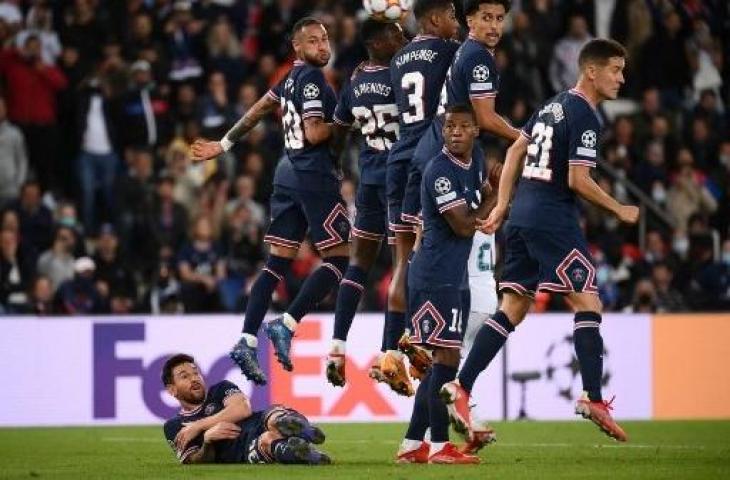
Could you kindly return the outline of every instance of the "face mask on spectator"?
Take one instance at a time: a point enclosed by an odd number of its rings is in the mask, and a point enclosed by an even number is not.
[[[723,252],[722,257],[722,261],[725,265],[730,266],[730,252]]]
[[[666,191],[662,184],[657,182],[654,185],[652,189],[652,197],[654,201],[660,204],[666,202]]]

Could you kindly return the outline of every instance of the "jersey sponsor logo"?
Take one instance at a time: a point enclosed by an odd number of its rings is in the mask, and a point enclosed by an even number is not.
[[[305,98],[310,99],[314,99],[318,97],[320,92],[319,88],[316,84],[312,83],[308,83],[303,89],[303,94]]]
[[[577,150],[577,154],[580,155],[594,158],[598,155],[595,149],[583,147],[578,147]]]
[[[583,132],[581,137],[581,141],[584,146],[588,148],[594,148],[597,142],[597,136],[595,131],[591,130],[587,130]]]
[[[436,198],[437,205],[441,205],[452,200],[456,199],[457,195],[455,191],[451,191],[451,192],[444,195],[441,195]]]
[[[494,87],[493,86],[492,82],[479,82],[475,83],[471,83],[469,88],[473,91],[485,91],[490,90]]]
[[[478,82],[485,82],[489,77],[489,70],[487,66],[483,64],[475,66],[472,72],[473,78]]]
[[[440,177],[436,179],[434,185],[435,191],[440,195],[445,195],[451,191],[451,184],[450,180],[446,177]]]
[[[303,109],[322,108],[323,105],[321,100],[311,100],[303,103]]]

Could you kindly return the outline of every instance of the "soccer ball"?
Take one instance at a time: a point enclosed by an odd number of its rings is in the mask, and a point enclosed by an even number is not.
[[[412,7],[414,0],[363,0],[363,6],[369,16],[377,20],[386,21],[397,21],[404,17]]]

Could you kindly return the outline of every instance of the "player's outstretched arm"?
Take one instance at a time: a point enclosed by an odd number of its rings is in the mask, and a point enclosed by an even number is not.
[[[505,162],[501,172],[496,204],[489,214],[487,220],[479,223],[479,229],[488,234],[494,233],[500,226],[503,221],[509,206],[515,184],[522,171],[529,141],[525,136],[520,135],[518,139],[511,145],[507,152]]]
[[[224,136],[220,141],[207,141],[200,139],[196,140],[192,146],[192,162],[199,162],[209,160],[216,157],[225,151],[227,151],[239,140],[254,127],[255,127],[264,116],[275,109],[280,103],[267,93],[259,99],[246,113]]]
[[[568,179],[569,187],[584,199],[614,214],[620,221],[632,224],[637,222],[639,215],[639,208],[631,205],[622,205],[607,193],[594,181],[590,175],[590,167],[579,165],[570,165],[569,170]]]
[[[486,131],[501,138],[503,138],[512,142],[516,141],[520,136],[519,130],[513,127],[500,115],[495,110],[495,97],[489,97],[487,98],[474,98],[471,100],[477,119],[480,130]]]
[[[175,438],[175,444],[180,449],[185,449],[188,443],[202,433],[222,422],[235,424],[249,417],[252,412],[249,400],[243,393],[236,393],[228,396],[224,401],[224,408],[219,412],[214,415],[202,418],[196,421],[188,423],[178,432]]]

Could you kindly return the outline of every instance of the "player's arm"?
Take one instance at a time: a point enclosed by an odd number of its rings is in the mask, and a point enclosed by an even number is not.
[[[222,422],[235,424],[249,417],[252,412],[249,400],[241,391],[227,395],[223,402],[224,408],[216,414],[185,424],[175,437],[175,443],[179,449],[183,449],[196,437],[216,425]]]
[[[323,143],[329,140],[332,135],[333,129],[333,124],[325,122],[324,118],[318,117],[309,117],[304,119],[303,123],[304,125],[304,131],[305,137],[310,144],[315,145]]]
[[[621,221],[627,223],[636,223],[639,215],[639,210],[637,206],[622,205],[602,189],[593,179],[590,174],[590,166],[571,164],[569,167],[568,180],[569,187],[585,200],[610,212],[616,216]]]
[[[500,115],[495,111],[495,97],[476,98],[472,97],[471,102],[476,115],[477,120],[480,130],[486,131],[501,138],[507,139],[511,142],[516,141],[520,135],[520,131],[512,126]]]
[[[186,464],[190,464],[215,463],[215,454],[214,443],[218,441],[229,440],[234,440],[240,435],[241,429],[238,425],[226,422],[220,422],[205,432],[202,446],[198,447],[191,447],[188,454],[183,453],[181,459],[181,463]]]
[[[198,162],[208,160],[216,157],[225,151],[228,151],[233,145],[258,124],[263,117],[278,107],[279,101],[276,97],[269,92],[257,101],[234,125],[223,137],[220,141],[205,141],[201,139],[196,140],[192,146],[192,162]]]
[[[441,212],[444,218],[456,235],[466,237],[472,237],[477,227],[479,219],[484,219],[494,204],[491,188],[486,182],[482,187],[481,192],[481,200],[479,206],[473,210],[469,209],[465,201],[458,204]]]
[[[502,168],[496,202],[486,221],[480,223],[479,228],[486,233],[490,234],[495,232],[501,224],[507,212],[514,188],[515,183],[521,174],[524,163],[524,158],[527,152],[529,140],[525,135],[520,135],[518,139],[510,146],[507,152],[505,162]]]

